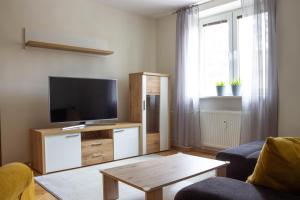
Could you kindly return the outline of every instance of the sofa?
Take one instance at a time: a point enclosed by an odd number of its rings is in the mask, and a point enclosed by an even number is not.
[[[29,167],[21,163],[12,163],[6,165],[2,167],[0,167],[0,199],[3,200],[34,200],[35,198],[35,190],[33,173]]]
[[[264,187],[253,185],[245,182],[248,176],[251,175],[254,169],[261,150],[265,141],[256,141],[250,143],[241,145],[238,147],[227,149],[220,152],[216,155],[216,159],[226,161],[230,161],[230,163],[227,167],[226,172],[226,177],[215,177],[204,180],[191,185],[184,188],[177,193],[174,200],[300,200],[300,196],[296,196],[289,193],[281,192]]]

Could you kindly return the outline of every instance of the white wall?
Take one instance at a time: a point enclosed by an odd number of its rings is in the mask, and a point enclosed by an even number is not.
[[[300,91],[298,87],[300,72],[300,19],[300,0],[278,0],[277,15],[278,50],[278,54],[277,58],[279,66],[279,136],[300,136],[300,106],[298,106],[300,99]],[[157,47],[158,51],[157,56],[158,72],[170,73],[174,77],[175,58],[176,26],[176,15],[171,15],[158,20],[157,33],[158,40]]]
[[[21,0],[10,0],[0,2],[0,101],[2,144],[3,163],[14,161],[21,161],[28,162],[30,158],[29,129],[50,127],[48,113],[48,76],[60,76],[91,77],[96,78],[100,77],[117,78],[119,82],[119,117],[121,121],[127,119],[127,107],[128,73],[142,71],[156,71],[156,24],[155,20],[132,14],[99,4],[96,0]],[[22,27],[50,34],[60,35],[68,35],[79,38],[106,40],[109,48],[116,53],[108,57],[34,48],[22,49]]]

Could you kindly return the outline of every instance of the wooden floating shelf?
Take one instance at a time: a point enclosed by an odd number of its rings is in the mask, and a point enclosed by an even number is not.
[[[67,51],[77,52],[90,54],[105,55],[110,55],[114,53],[113,51],[88,48],[73,46],[61,44],[52,43],[36,41],[28,40],[25,44],[26,47],[36,47],[40,48],[51,49]]]

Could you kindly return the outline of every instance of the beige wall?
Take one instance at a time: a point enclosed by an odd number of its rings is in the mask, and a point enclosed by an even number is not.
[[[300,136],[300,108],[299,104],[300,100],[300,89],[298,88],[298,84],[300,80],[300,11],[300,0],[280,0],[278,4],[277,15],[278,24],[277,28],[278,32],[278,52],[279,74],[279,89],[280,93],[279,97],[279,132],[281,136]]]
[[[169,96],[172,97],[173,93],[175,75],[175,71],[176,37],[176,15],[170,15],[161,19],[157,20],[157,71],[161,73],[165,73],[170,74],[170,85]],[[170,98],[170,105],[172,105],[172,98]]]
[[[101,5],[94,0],[10,0],[0,2],[0,99],[2,146],[3,162],[20,161],[30,161],[30,150],[28,132],[29,128],[42,128],[51,126],[49,122],[48,111],[48,76],[66,76],[99,78],[100,77],[117,78],[119,90],[119,117],[121,121],[127,119],[127,107],[128,73],[139,71],[156,71],[156,24],[155,20],[132,14]],[[41,49],[36,48],[22,49],[22,27],[29,28],[49,34],[64,35],[80,38],[90,38],[108,41],[109,48],[115,51],[115,55],[104,57],[100,56]]]
[[[120,120],[127,120],[127,107],[128,73],[139,71],[155,71],[171,74],[171,84],[173,89],[174,81],[176,37],[176,16],[172,15],[162,18],[157,21],[101,5],[94,0],[66,0],[62,1],[56,0],[51,1],[45,0],[36,1],[32,0],[22,1],[14,0],[0,2],[0,109],[1,113],[2,155],[4,163],[15,161],[29,161],[29,144],[28,129],[49,127],[48,108],[48,76],[105,77],[117,78],[119,82],[119,114]],[[300,43],[300,23],[299,18],[300,0],[278,0],[278,52],[279,74],[280,102],[279,129],[280,135],[289,135],[300,136],[300,107],[296,105],[300,100],[300,93],[297,89],[298,77],[300,73],[299,61]],[[110,48],[115,51],[114,55],[105,57],[41,49],[22,49],[22,27],[25,27],[50,34],[63,35],[71,35],[78,38],[89,38],[106,40]]]
[[[300,79],[300,21],[300,0],[278,0],[277,17],[278,48],[278,54],[277,58],[279,66],[279,88],[280,92],[279,97],[279,136],[300,136],[300,106],[298,106],[300,99],[300,89],[298,89],[298,83]],[[158,51],[157,55],[158,71],[166,73],[174,74],[175,59],[176,25],[176,19],[175,15],[170,16],[158,20],[157,33],[158,40],[157,47]]]

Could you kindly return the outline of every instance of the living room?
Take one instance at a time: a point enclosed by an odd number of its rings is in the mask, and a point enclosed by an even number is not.
[[[0,199],[161,199],[257,199],[299,199],[299,184],[300,126],[299,121],[300,109],[297,105],[300,100],[300,92],[295,89],[298,81],[300,42],[299,0],[174,0],[170,1],[148,0],[67,0],[61,1],[53,0],[28,1],[9,0],[0,3],[0,125]],[[267,164],[279,167],[270,170]],[[59,138],[71,140],[73,145]],[[287,179],[277,178],[287,175]],[[267,170],[273,173],[261,173]],[[263,162],[266,169],[261,168]]]

